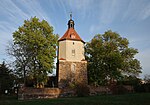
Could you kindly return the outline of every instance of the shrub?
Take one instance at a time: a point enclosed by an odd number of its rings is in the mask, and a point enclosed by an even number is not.
[[[114,85],[110,87],[110,89],[113,95],[114,94],[123,94],[128,93],[128,90],[122,85]]]
[[[76,93],[78,97],[82,97],[87,96],[89,95],[90,91],[88,86],[84,84],[77,84],[75,88],[76,88]]]
[[[135,93],[136,92],[150,92],[150,83],[145,83],[147,84],[142,84],[134,86]]]

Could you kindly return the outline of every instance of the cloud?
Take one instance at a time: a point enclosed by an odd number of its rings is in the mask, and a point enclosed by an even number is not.
[[[140,21],[144,20],[150,17],[150,1],[146,0],[148,1],[144,0],[146,1],[141,0],[135,1],[137,0],[130,0],[130,1],[127,6],[126,11],[125,11],[123,16],[123,20],[129,20],[129,22]]]
[[[0,31],[3,32],[12,32],[14,29],[16,27],[9,22],[4,21],[0,21]],[[1,32],[0,34],[2,34]]]
[[[116,16],[119,11],[119,1],[115,0],[110,0],[112,1],[106,0],[104,0],[100,2],[100,13],[99,18],[100,16],[100,21],[104,24],[108,24],[112,22]]]
[[[145,49],[147,50],[144,50],[138,54],[137,53],[136,58],[140,60],[142,68],[142,72],[144,72],[140,75],[143,77],[145,76],[143,75],[150,74],[150,66],[149,61],[150,63],[150,58],[149,53],[150,55],[150,49]]]
[[[24,20],[29,19],[30,19],[31,16],[37,16],[38,18],[47,20],[49,23],[51,22],[47,14],[44,10],[42,6],[41,6],[39,1],[35,0],[2,0],[0,4],[0,35],[0,58],[6,58],[5,54],[5,50],[8,42],[10,40],[12,40],[12,34],[18,27],[22,25]]]
[[[142,20],[144,20],[150,17],[150,3],[145,6],[144,7],[142,10],[140,15]]]
[[[39,3],[35,0],[32,1],[28,0],[18,0],[14,1],[10,0],[3,0],[2,2],[1,0],[0,7],[0,33],[1,31],[0,39],[2,39],[2,37],[6,36],[7,34],[7,36],[11,35],[13,31],[19,27],[19,25],[21,25],[25,19],[29,19],[32,16],[36,16],[43,19],[47,19],[48,21],[48,16],[46,14],[42,9]],[[4,34],[5,32],[6,34],[6,35]],[[2,34],[3,32],[3,36]]]
[[[0,4],[0,12],[2,12],[1,16],[2,15],[4,15],[7,20],[12,22],[13,23],[17,24],[18,20],[17,17],[18,18],[19,16],[20,19],[19,20],[22,19],[26,18],[29,16],[25,13],[19,8],[10,0],[6,0],[8,1],[2,1]]]
[[[12,36],[11,32],[0,32],[0,62],[7,58],[6,49],[8,45],[8,41],[13,39],[12,38],[11,34]]]
[[[91,6],[94,8],[93,11],[95,13],[92,19],[97,20],[95,24],[94,21],[90,27],[90,32],[92,32],[100,30],[105,30],[105,31],[109,29],[111,29],[111,24],[114,23],[115,23],[115,24],[121,20],[123,14],[124,14],[123,12],[125,8],[127,3],[128,3],[128,1],[112,0],[111,1],[107,0],[103,0],[95,2],[94,6]]]
[[[70,3],[71,5],[74,5],[75,8],[79,10],[86,9],[91,5],[91,2],[92,2],[91,0],[75,0],[75,1],[73,1],[71,0]],[[72,2],[71,1],[72,1]],[[75,4],[75,5],[74,4]]]
[[[99,34],[103,34],[103,32],[102,32],[103,29],[102,29],[103,28],[102,25],[96,24],[90,26],[89,30],[90,34],[98,34],[99,33]],[[100,32],[101,32],[101,33]]]
[[[2,21],[4,22],[0,21],[0,53],[1,55],[5,54],[5,50],[7,45],[8,45],[8,41],[11,40],[12,40],[12,32],[16,31],[15,30],[15,28],[10,22]]]
[[[6,16],[5,18],[13,23],[18,25],[18,23],[22,22],[24,20],[28,19],[32,16],[33,18],[33,16],[37,16],[38,18],[48,20],[50,23],[50,20],[47,15],[42,8],[42,7],[38,1],[36,0],[17,0],[13,1],[9,0],[3,0],[5,1],[1,1],[0,6],[0,12],[3,14],[0,14]]]
[[[69,5],[68,12],[73,12],[73,14],[79,14],[79,18],[85,20],[83,19],[87,18],[93,13],[95,12],[92,12],[92,8],[94,5],[95,1],[89,0],[65,0],[64,2],[68,7]]]

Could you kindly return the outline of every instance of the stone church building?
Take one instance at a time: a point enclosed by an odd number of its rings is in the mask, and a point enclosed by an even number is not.
[[[72,19],[72,15],[70,15],[70,19],[68,22],[68,28],[66,32],[58,41],[59,44],[58,49],[57,66],[55,82],[57,81],[58,82],[54,85],[58,85],[54,88],[37,88],[25,87],[21,87],[18,92],[18,100],[30,99],[49,98],[66,97],[67,94],[66,93],[73,95],[74,95],[74,90],[70,88],[68,88],[74,85],[74,86],[77,84],[81,84],[86,85],[88,84],[87,73],[87,62],[85,59],[84,50],[84,46],[85,42],[81,39],[77,32],[75,31],[74,26],[75,25],[73,20]],[[71,89],[71,91],[69,90]]]
[[[75,24],[73,20],[72,19],[72,14],[70,14],[70,20],[68,22],[68,28],[64,35],[58,40],[59,45],[58,50],[58,55],[57,70],[57,74],[58,84],[58,88],[64,88],[68,86],[70,84],[74,84],[78,83],[87,84],[87,61],[85,60],[84,49],[84,45],[85,43],[78,34],[75,30],[74,26]]]
[[[78,34],[75,30],[74,26],[75,24],[73,20],[72,19],[72,15],[70,15],[70,19],[68,22],[68,28],[64,35],[58,40],[59,46],[58,45],[58,50],[57,65],[56,76],[54,79],[56,87],[46,88],[42,88],[24,87],[20,87],[18,91],[18,100],[30,99],[49,98],[53,98],[71,96],[76,96],[77,94],[75,89],[70,87],[77,85],[83,84],[85,86],[89,86],[86,88],[89,88],[89,93],[87,94],[91,95],[95,94],[96,95],[100,93],[109,93],[107,94],[113,93],[113,88],[112,87],[104,86],[96,87],[88,85],[87,70],[87,61],[85,60],[84,49],[84,45],[85,43]],[[129,91],[131,92],[133,91],[133,87],[131,86],[124,86],[123,90],[124,89],[127,89],[128,93]],[[81,91],[84,93],[81,89],[80,93]],[[84,90],[86,90],[85,87]]]

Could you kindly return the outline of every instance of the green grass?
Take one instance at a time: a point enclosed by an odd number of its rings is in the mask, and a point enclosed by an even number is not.
[[[45,99],[33,100],[29,100],[19,101],[15,99],[11,98],[8,100],[4,99],[6,100],[0,100],[0,105],[150,105],[150,93],[139,93],[137,94],[133,94],[117,95],[103,95],[97,96],[81,97],[64,98],[52,99]]]

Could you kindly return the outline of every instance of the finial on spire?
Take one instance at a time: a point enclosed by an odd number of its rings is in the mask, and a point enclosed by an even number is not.
[[[72,12],[70,12],[70,20],[68,22],[68,30],[70,28],[74,28],[74,21],[72,19]]]
[[[72,12],[70,12],[70,20],[72,20]]]

